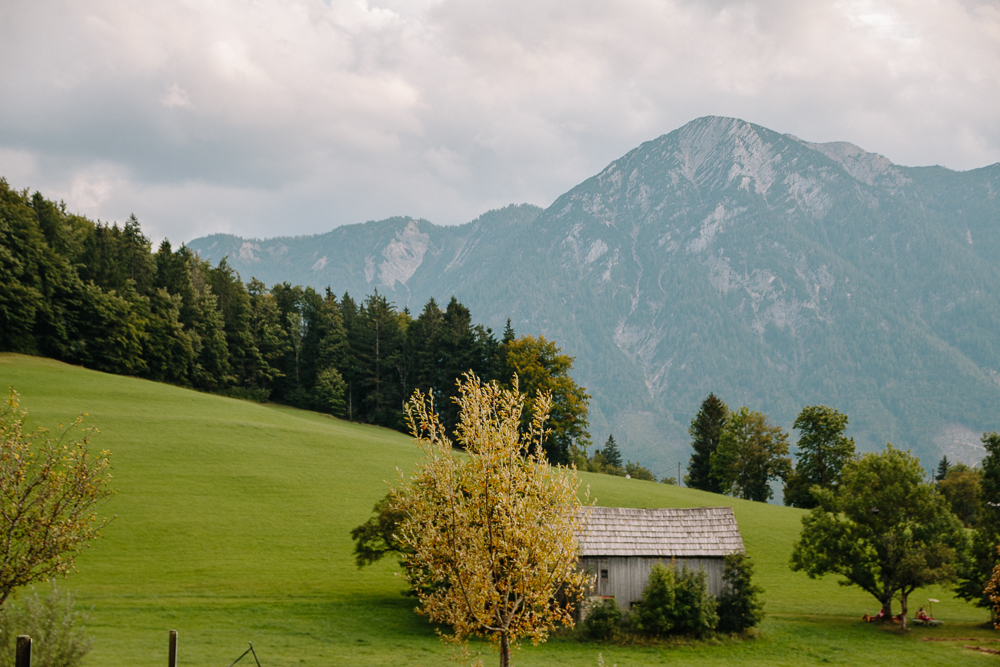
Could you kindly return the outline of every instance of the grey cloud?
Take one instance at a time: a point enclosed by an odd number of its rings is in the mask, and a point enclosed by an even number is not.
[[[1000,160],[1000,12],[994,4],[951,1],[918,6],[903,2],[727,2],[558,0],[358,2],[331,0],[195,3],[51,2],[6,2],[0,13],[0,171],[17,187],[34,187],[93,217],[121,220],[134,211],[155,235],[181,240],[220,230],[255,236],[324,231],[335,225],[399,214],[422,216],[441,223],[465,222],[491,207],[522,201],[544,205],[630,148],[701,115],[733,115],[814,141],[848,140],[903,164],[941,164],[962,170]]]

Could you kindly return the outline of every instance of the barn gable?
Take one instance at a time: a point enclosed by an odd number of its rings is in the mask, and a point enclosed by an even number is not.
[[[723,586],[723,562],[726,555],[745,550],[732,507],[718,507],[671,509],[646,509],[591,507],[587,523],[580,536],[580,567],[594,575],[592,591],[595,595],[614,598],[625,610],[641,597],[652,568],[657,562],[704,571],[707,577],[708,593],[718,596]]]

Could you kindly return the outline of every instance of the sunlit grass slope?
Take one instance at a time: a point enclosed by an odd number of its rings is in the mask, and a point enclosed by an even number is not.
[[[419,454],[406,436],[392,431],[352,424],[308,412],[223,398],[150,382],[89,371],[48,360],[15,355],[0,355],[0,384],[18,389],[32,425],[54,426],[86,411],[86,422],[102,430],[94,445],[113,451],[116,497],[104,508],[118,517],[101,539],[78,560],[78,571],[63,584],[77,591],[81,604],[92,608],[90,630],[97,639],[91,665],[155,665],[163,663],[168,629],[180,630],[182,665],[227,665],[253,640],[264,665],[418,665],[447,663],[451,650],[441,647],[431,628],[415,615],[390,562],[358,571],[353,562],[348,530],[364,521],[398,468],[409,471]],[[824,662],[865,665],[888,658],[958,665],[981,659],[952,643],[921,643],[922,629],[903,639],[857,621],[865,611],[875,612],[875,602],[863,593],[789,572],[787,562],[803,513],[787,508],[745,502],[682,488],[597,475],[581,475],[600,505],[641,507],[732,505],[765,590],[769,618],[759,639],[750,642],[669,649],[598,647],[561,638],[517,655],[519,664],[595,665],[598,649],[611,664],[714,664],[794,665]],[[949,623],[935,634],[970,636],[989,632],[978,627],[985,614],[936,589],[930,593],[944,601],[934,611]]]

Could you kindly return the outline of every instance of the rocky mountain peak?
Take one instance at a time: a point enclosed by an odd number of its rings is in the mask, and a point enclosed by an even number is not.
[[[876,153],[870,153],[851,143],[845,142],[811,143],[802,141],[802,144],[820,152],[838,163],[854,178],[868,185],[873,185],[877,178],[888,175],[899,184],[910,182],[888,158]]]
[[[1000,346],[996,346],[1000,299],[998,179],[996,169],[964,172],[910,169],[847,142],[813,143],[738,119],[707,115],[638,147],[560,197],[545,211],[523,204],[493,211],[464,226],[440,227],[406,217],[335,229],[327,235],[259,241],[220,236],[191,242],[190,246],[215,261],[225,254],[244,277],[303,283],[361,297],[377,287],[398,305],[418,309],[431,295],[443,303],[453,294],[496,331],[510,318],[517,332],[550,337],[577,359],[574,375],[593,395],[591,422],[596,442],[613,432],[630,454],[663,472],[686,455],[686,423],[710,390],[734,407],[747,404],[789,428],[801,406],[825,402],[850,414],[852,434],[864,450],[892,441],[936,460],[942,454],[972,463],[979,457],[966,435],[1000,427]]]

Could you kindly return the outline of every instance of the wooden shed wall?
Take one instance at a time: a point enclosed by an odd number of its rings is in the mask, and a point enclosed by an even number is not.
[[[707,586],[709,594],[718,596],[722,589],[724,561],[722,558],[677,558],[671,559],[651,557],[584,557],[579,560],[581,568],[594,573],[596,584],[595,595],[614,597],[623,610],[629,610],[632,603],[640,599],[647,583],[650,572],[655,563],[660,562],[669,567],[673,563],[676,568],[680,569],[686,566],[689,570],[698,569],[706,572]],[[605,579],[601,577],[601,570],[607,570],[609,576]]]

